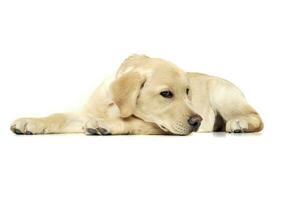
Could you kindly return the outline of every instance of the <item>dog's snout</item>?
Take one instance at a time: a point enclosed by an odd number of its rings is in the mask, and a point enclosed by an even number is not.
[[[188,120],[188,124],[192,127],[192,131],[197,131],[201,124],[202,118],[200,115],[195,115],[191,116]]]

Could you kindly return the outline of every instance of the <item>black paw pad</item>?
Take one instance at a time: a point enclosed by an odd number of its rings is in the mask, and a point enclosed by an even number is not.
[[[26,131],[25,134],[28,135],[33,135],[33,133],[29,131]]]
[[[232,132],[235,133],[242,133],[244,132],[240,129],[236,129]]]
[[[10,128],[12,132],[18,135],[22,135],[23,133],[18,129],[17,129],[13,126]]]
[[[88,128],[87,127],[87,132],[92,135],[98,135],[98,133],[96,129]]]
[[[97,128],[97,131],[102,135],[113,135],[105,129],[103,128]]]

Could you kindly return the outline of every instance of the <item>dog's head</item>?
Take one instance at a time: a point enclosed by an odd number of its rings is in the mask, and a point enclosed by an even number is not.
[[[133,55],[124,61],[117,73],[116,79],[111,85],[113,100],[120,110],[120,115],[125,118],[133,115],[147,122],[151,122],[156,124],[165,131],[181,135],[186,135],[198,129],[201,123],[202,118],[194,112],[192,110],[190,105],[191,97],[189,82],[186,73],[173,64],[164,60],[160,59],[137,55]]]

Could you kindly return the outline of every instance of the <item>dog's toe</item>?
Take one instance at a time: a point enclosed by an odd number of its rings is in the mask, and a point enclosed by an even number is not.
[[[233,130],[233,133],[243,133],[243,130],[241,129],[237,129]]]
[[[91,128],[87,128],[86,130],[89,136],[90,135],[99,135],[98,131],[95,129]]]
[[[111,132],[107,130],[109,129],[103,128],[101,121],[98,119],[93,119],[93,118],[88,121],[87,122],[85,126],[85,127],[82,128],[85,129],[86,134],[89,135],[111,135]]]
[[[29,131],[26,131],[25,134],[28,135],[33,135],[33,132]]]
[[[97,128],[97,129],[101,135],[112,135],[109,131],[103,128]]]
[[[47,130],[45,125],[42,120],[38,119],[30,118],[22,118],[17,120],[16,120],[10,128],[12,132],[18,135],[29,135],[44,134],[46,131]]]
[[[24,134],[21,132],[21,131],[14,126],[11,126],[10,130],[14,133],[18,135]]]
[[[237,133],[235,134],[243,133],[247,132],[248,128],[248,124],[245,120],[239,119],[234,119],[229,121],[228,121],[226,125],[226,132],[231,133]]]

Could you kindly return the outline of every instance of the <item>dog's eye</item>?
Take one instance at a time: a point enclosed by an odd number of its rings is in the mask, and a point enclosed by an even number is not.
[[[187,96],[188,95],[190,90],[187,88],[186,91]]]
[[[173,93],[170,91],[163,91],[159,94],[165,98],[172,98],[173,97]]]

